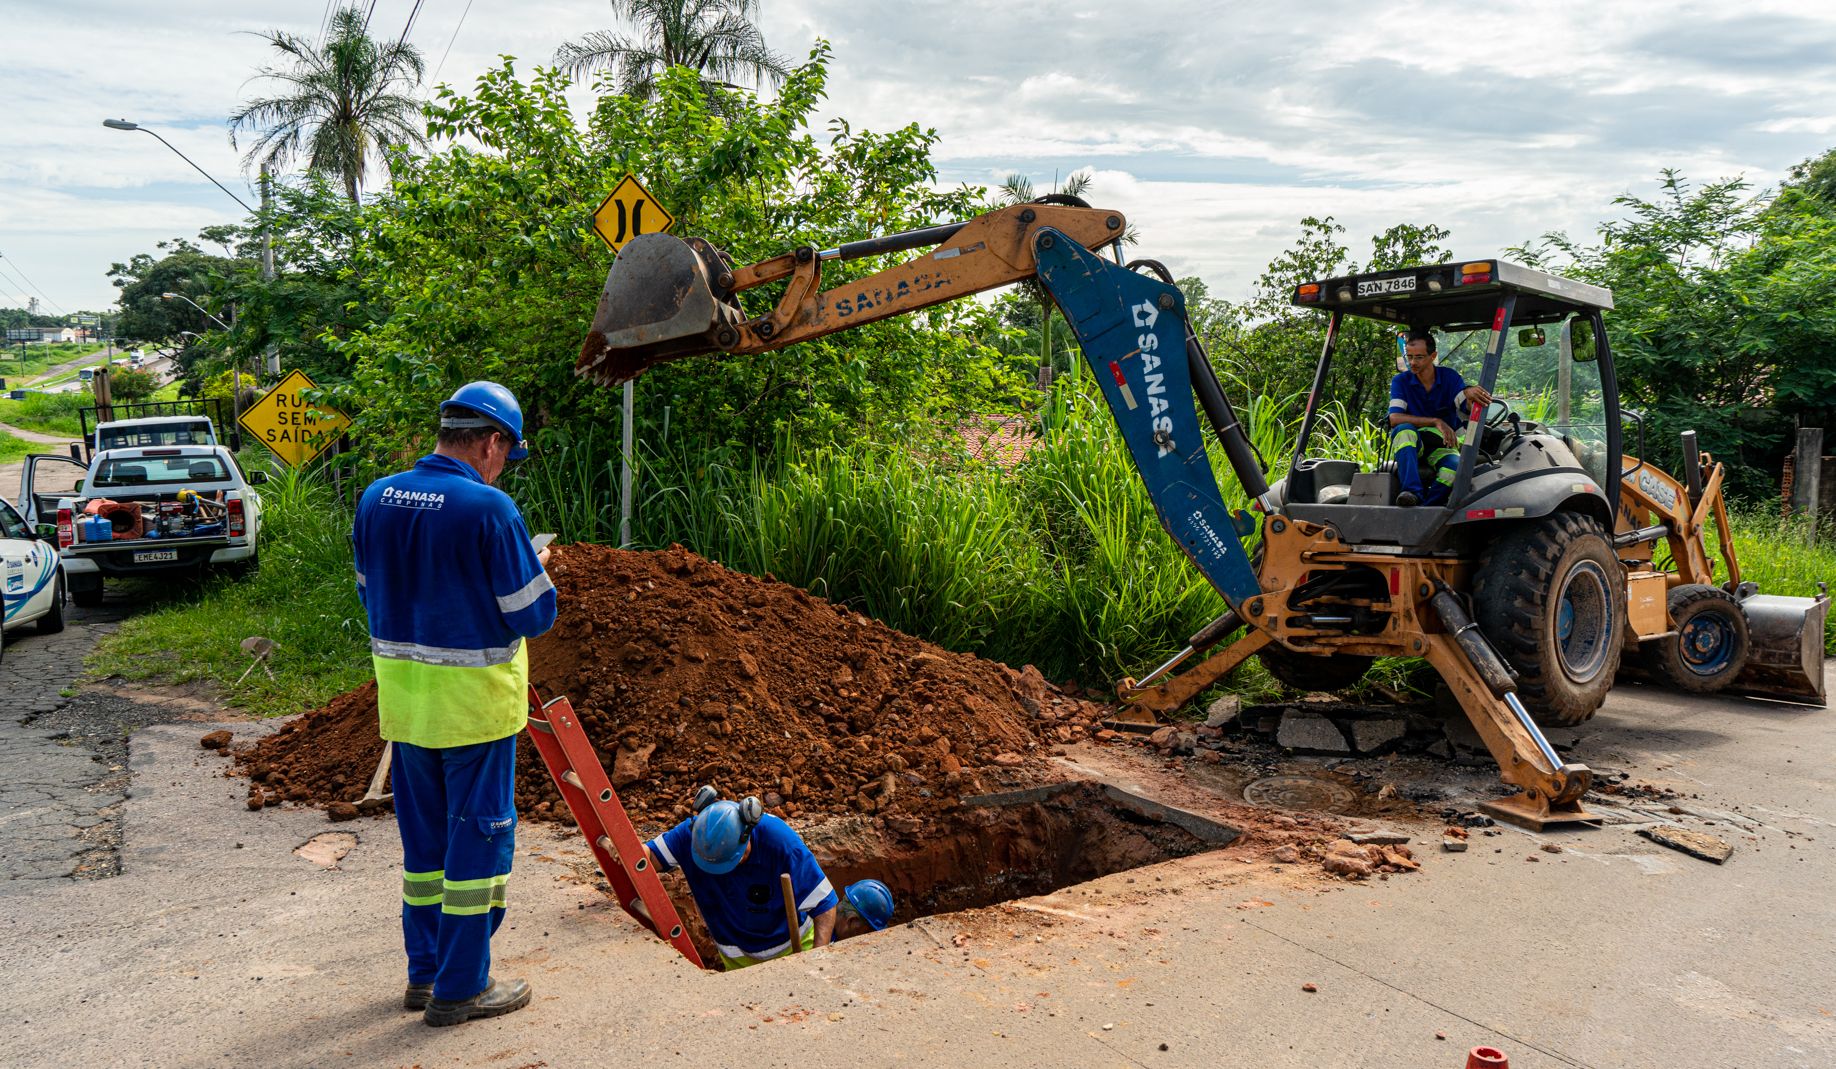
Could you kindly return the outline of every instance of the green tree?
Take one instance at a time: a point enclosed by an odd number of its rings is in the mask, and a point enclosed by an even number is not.
[[[377,158],[389,147],[424,146],[419,101],[409,94],[423,77],[424,63],[417,49],[401,41],[386,45],[366,35],[364,18],[355,6],[337,10],[323,44],[277,29],[258,34],[280,55],[281,64],[262,68],[257,76],[279,84],[279,93],[248,102],[228,120],[234,146],[240,134],[256,134],[244,162],[279,172],[303,155],[308,170],[340,179],[350,201],[356,202],[365,174],[379,161],[393,171],[395,164]]]
[[[119,292],[117,299],[121,312],[114,326],[117,338],[165,343],[178,338],[181,330],[204,334],[217,329],[207,316],[183,301],[163,299],[165,293],[180,293],[209,309],[218,301],[212,290],[232,268],[231,260],[205,252],[183,238],[157,244],[166,254],[156,257],[147,253],[136,254],[128,263],[114,263],[108,272]]]
[[[590,211],[627,170],[678,217],[673,234],[704,237],[744,264],[808,243],[817,247],[975,213],[982,189],[937,190],[930,153],[936,134],[913,125],[883,134],[857,130],[836,118],[820,140],[808,127],[825,91],[827,45],[819,45],[808,62],[791,71],[774,101],[708,85],[696,72],[678,66],[661,74],[653,100],[606,94],[583,126],[567,104],[568,79],[556,70],[521,79],[509,63],[484,75],[469,96],[441,87],[429,108],[429,134],[444,144],[413,163],[366,212],[349,270],[360,299],[385,312],[336,345],[352,364],[353,384],[339,395],[379,451],[407,452],[424,444],[438,398],[469,378],[493,378],[518,391],[540,444],[556,447],[617,423],[618,394],[587,384],[572,373],[612,259],[584,223]],[[639,385],[641,433],[649,443],[668,442],[727,443],[764,456],[789,438],[812,444],[865,435],[898,435],[975,410],[1026,388],[981,341],[991,317],[978,302],[963,301],[774,352],[768,359],[706,358],[671,363],[647,373]],[[884,258],[823,265],[827,289],[885,266]],[[782,290],[772,285],[740,295],[750,315],[761,314]]]
[[[109,374],[109,383],[112,400],[124,402],[134,402],[146,400],[156,392],[159,384],[151,372],[122,367],[112,368]]]
[[[646,101],[655,98],[662,73],[673,67],[686,67],[698,73],[709,101],[718,104],[725,98],[712,90],[781,84],[789,71],[785,59],[769,49],[753,21],[758,9],[757,0],[611,0],[615,13],[636,25],[636,36],[596,30],[558,48],[553,62],[570,78],[580,79],[597,70],[607,71],[617,92]]]
[[[1827,341],[1836,330],[1836,207],[1801,183],[1772,196],[1750,194],[1746,181],[1732,178],[1695,186],[1674,170],[1665,170],[1653,198],[1624,194],[1613,201],[1620,215],[1600,225],[1593,243],[1554,233],[1519,251],[1530,261],[1613,289],[1616,308],[1606,316],[1623,406],[1643,410],[1650,458],[1673,470],[1680,459],[1677,433],[1693,428],[1702,446],[1730,464],[1730,489],[1743,498],[1769,497],[1793,424],[1824,425],[1836,414],[1836,354]]]
[[[1331,218],[1306,217],[1295,244],[1276,257],[1259,278],[1251,298],[1236,312],[1245,325],[1214,358],[1255,393],[1298,405],[1309,391],[1324,338],[1326,319],[1320,312],[1292,305],[1293,292],[1301,283],[1357,273],[1436,263],[1445,260],[1448,231],[1435,225],[1396,224],[1372,237],[1370,258],[1360,264],[1342,239],[1346,229]],[[1377,419],[1396,368],[1395,328],[1348,316],[1341,329],[1323,402],[1338,399],[1350,412]]]

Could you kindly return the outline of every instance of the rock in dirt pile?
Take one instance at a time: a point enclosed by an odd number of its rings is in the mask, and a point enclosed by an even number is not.
[[[647,553],[578,544],[557,549],[549,567],[559,593],[559,618],[552,632],[530,643],[530,676],[543,698],[568,695],[635,822],[657,824],[684,817],[693,787],[711,781],[730,796],[757,793],[771,810],[793,818],[855,813],[883,814],[890,823],[917,822],[963,795],[1027,777],[1042,746],[1082,738],[1100,710],[1054,689],[1030,666],[1022,671],[934,646],[781,582],[738,574],[678,547]],[[237,769],[250,776],[250,807],[287,801],[328,805],[334,817],[353,816],[381,752],[373,684],[343,695],[238,755]],[[520,746],[516,803],[526,819],[570,819],[533,746]]]

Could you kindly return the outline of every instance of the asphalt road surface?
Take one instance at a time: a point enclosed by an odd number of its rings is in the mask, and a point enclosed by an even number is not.
[[[1573,738],[1573,757],[1675,793],[1642,809],[1600,799],[1608,824],[1536,834],[1505,828],[1457,854],[1439,852],[1439,820],[1409,825],[1424,871],[1361,884],[1324,881],[1221,850],[1122,873],[1010,905],[922,919],[828,949],[728,975],[702,974],[632,924],[592,885],[586,845],[565,828],[521,827],[509,916],[496,940],[498,974],[530,978],[536,1001],[517,1015],[433,1031],[400,1010],[399,843],[387,818],[331,825],[315,810],[243,808],[244,784],[223,776],[224,759],[197,746],[205,722],[151,726],[132,733],[118,879],[17,879],[0,884],[1,1048],[19,1065],[528,1066],[723,1064],[858,1068],[877,1065],[1409,1067],[1457,1069],[1475,1044],[1502,1048],[1515,1068],[1828,1067],[1836,1063],[1835,791],[1829,790],[1836,724],[1827,710],[1684,696],[1628,684]],[[1733,843],[1733,859],[1718,866],[1664,848],[1635,834],[1650,821],[1680,822]],[[243,738],[269,726],[234,723]]]

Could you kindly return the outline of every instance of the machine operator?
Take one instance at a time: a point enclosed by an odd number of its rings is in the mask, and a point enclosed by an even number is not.
[[[1471,405],[1489,406],[1492,396],[1480,386],[1468,386],[1456,370],[1437,365],[1435,336],[1429,330],[1415,329],[1408,334],[1404,351],[1410,368],[1393,376],[1389,409],[1392,451],[1400,484],[1396,505],[1439,504],[1445,500],[1455,480],[1459,461],[1459,429]],[[1433,484],[1424,484],[1419,457],[1425,450],[1427,466],[1434,472]]]

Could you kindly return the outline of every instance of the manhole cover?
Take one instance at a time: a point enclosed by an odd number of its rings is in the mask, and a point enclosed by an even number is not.
[[[1343,784],[1301,775],[1268,776],[1254,781],[1243,787],[1243,797],[1252,804],[1292,810],[1344,812],[1357,800],[1356,792]]]

